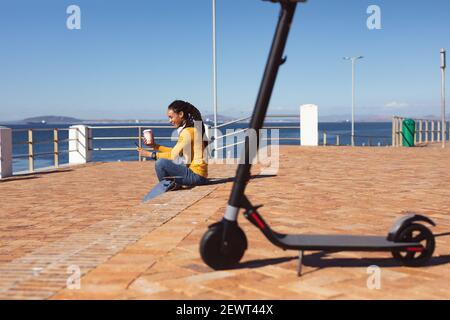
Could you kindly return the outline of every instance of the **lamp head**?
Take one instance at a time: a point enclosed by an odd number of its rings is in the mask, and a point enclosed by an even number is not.
[[[446,69],[446,51],[445,49],[441,49],[441,67],[442,69]]]
[[[362,59],[365,57],[363,56],[358,56],[356,57],[343,57],[344,60],[349,60],[353,61],[355,60]]]

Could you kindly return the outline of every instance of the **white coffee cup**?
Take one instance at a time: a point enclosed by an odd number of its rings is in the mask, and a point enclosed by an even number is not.
[[[147,145],[152,145],[154,144],[154,140],[153,131],[150,129],[148,129],[143,131],[144,143]]]

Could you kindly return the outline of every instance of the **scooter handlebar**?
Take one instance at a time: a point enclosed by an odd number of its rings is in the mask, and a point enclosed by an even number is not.
[[[283,2],[292,2],[290,3],[299,2],[306,2],[309,0],[261,0],[263,1],[276,3],[278,2],[282,3]]]

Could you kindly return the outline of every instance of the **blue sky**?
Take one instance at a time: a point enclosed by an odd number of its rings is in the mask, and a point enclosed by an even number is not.
[[[27,117],[52,114],[90,119],[139,119],[164,118],[167,105],[174,99],[189,100],[205,113],[212,113],[211,0],[114,0],[70,0],[12,1],[0,0],[0,121],[17,120]],[[415,0],[348,0],[344,1],[310,0],[306,5],[299,5],[286,50],[288,62],[281,68],[270,106],[270,113],[298,113],[299,104],[318,103],[320,116],[349,115],[351,103],[351,63],[342,60],[342,56],[365,55],[357,65],[357,115],[399,115],[416,116],[440,113],[440,85],[439,50],[443,47],[450,49],[450,0],[419,1]],[[278,15],[278,5],[258,0],[217,0],[218,74],[219,109],[221,114],[233,116],[249,115],[253,107]],[[366,25],[368,5],[378,5],[381,9],[382,30],[369,30]],[[71,3],[81,7],[81,30],[68,30],[66,9]]]

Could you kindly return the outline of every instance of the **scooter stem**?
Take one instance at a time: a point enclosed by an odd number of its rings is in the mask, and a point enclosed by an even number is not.
[[[284,1],[280,2],[281,10],[272,45],[259,91],[250,124],[250,131],[254,131],[258,140],[259,136],[259,132],[263,125],[272,93],[279,68],[281,64],[285,61],[282,57],[286,44],[290,28],[296,8],[298,2],[292,2]],[[254,155],[250,155],[249,150],[249,140],[247,136],[244,151],[244,158],[241,157],[240,163],[238,167],[236,177],[228,203],[230,207],[237,209],[242,207],[242,197],[244,194],[245,188],[250,176],[251,165]],[[259,141],[257,141],[257,150],[259,145]],[[230,217],[235,214],[229,214]]]

